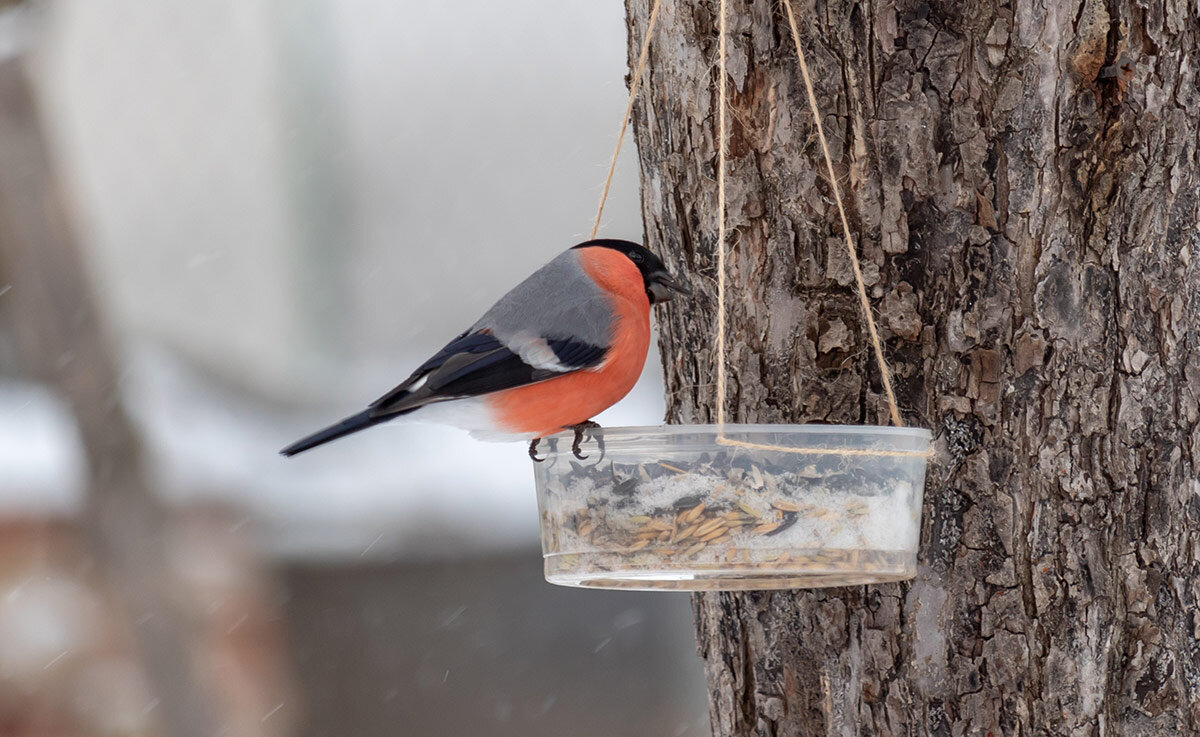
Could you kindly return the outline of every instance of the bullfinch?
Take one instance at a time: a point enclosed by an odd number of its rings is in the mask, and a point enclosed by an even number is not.
[[[536,460],[539,439],[564,430],[574,430],[573,454],[584,459],[579,447],[585,431],[598,427],[590,418],[623,398],[635,384],[644,366],[650,342],[650,307],[671,298],[673,292],[691,293],[650,250],[630,241],[603,239],[584,242],[559,255],[507,293],[474,324],[415,370],[405,381],[369,405],[367,409],[300,440],[280,451],[287,457],[378,424],[404,416],[462,427],[483,440],[530,440],[529,455]]]

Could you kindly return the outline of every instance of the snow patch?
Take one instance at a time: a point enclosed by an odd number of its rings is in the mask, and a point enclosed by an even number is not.
[[[12,380],[0,380],[0,516],[62,516],[74,514],[82,508],[86,478],[84,454],[74,419],[65,405],[47,389],[37,384]]]

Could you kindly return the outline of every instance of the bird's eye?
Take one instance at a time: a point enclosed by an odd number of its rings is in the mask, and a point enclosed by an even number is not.
[[[635,263],[642,263],[644,259],[641,253],[636,251],[631,251],[628,255],[631,260]]]

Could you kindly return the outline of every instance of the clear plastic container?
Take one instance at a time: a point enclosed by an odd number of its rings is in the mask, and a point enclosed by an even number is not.
[[[546,461],[534,464],[539,505],[546,580],[559,585],[620,589],[731,590],[826,587],[897,581],[915,576],[924,480],[930,435],[927,429],[832,425],[725,425],[725,439],[772,448],[753,448],[718,443],[715,425],[609,428],[600,431],[606,448],[602,459],[595,440],[583,444],[586,461],[572,456],[570,434],[554,436],[542,445]]]

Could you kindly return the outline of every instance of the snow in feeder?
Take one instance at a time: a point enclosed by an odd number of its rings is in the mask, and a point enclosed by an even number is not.
[[[726,425],[722,436],[715,425],[613,428],[603,430],[604,457],[591,448],[588,460],[578,461],[571,452],[569,434],[551,438],[547,461],[535,465],[546,579],[553,584],[600,588],[698,590],[733,590],[820,587],[895,581],[915,576],[923,484],[930,433],[924,429],[821,425]]]

